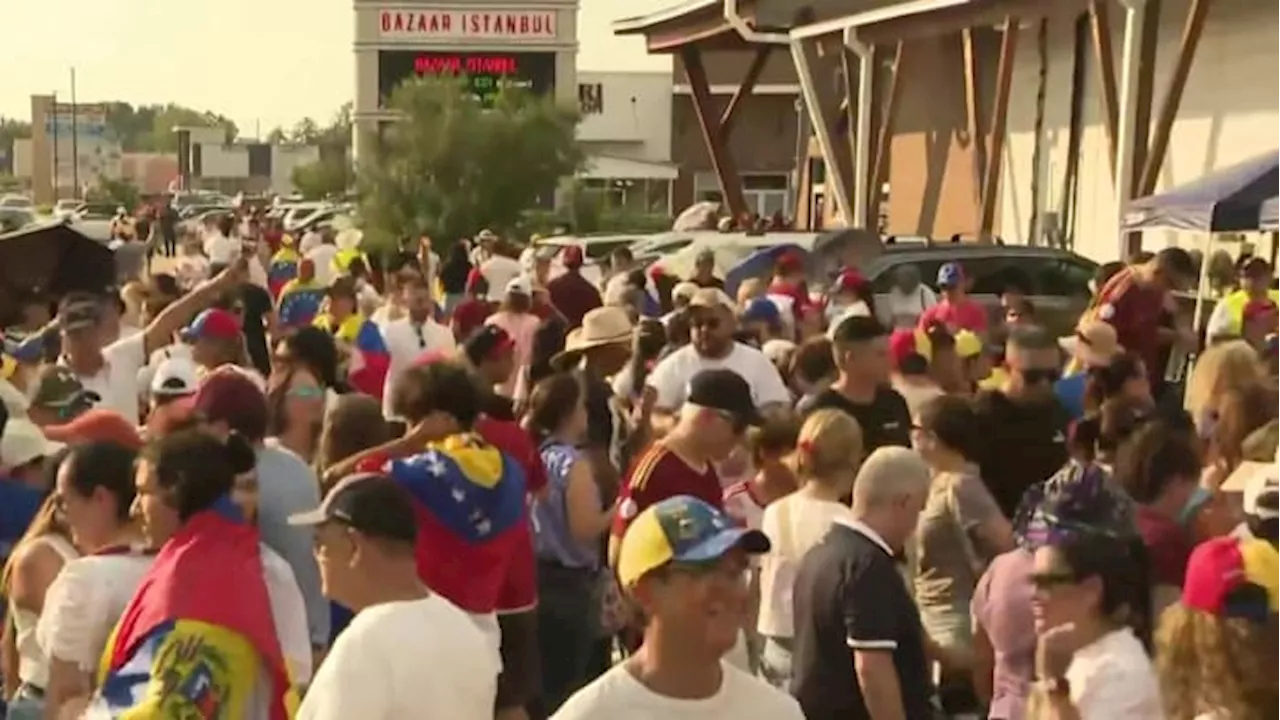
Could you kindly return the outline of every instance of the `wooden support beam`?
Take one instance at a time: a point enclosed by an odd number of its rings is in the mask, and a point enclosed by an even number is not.
[[[728,142],[732,129],[732,125],[742,101],[752,93],[765,67],[774,45],[764,44],[759,46],[738,88],[727,104],[719,119],[719,131],[724,142]]]
[[[724,203],[735,218],[739,218],[748,211],[741,176],[721,134],[719,119],[714,114],[713,103],[706,72],[700,51],[692,46],[680,50],[691,92],[695,113],[706,144],[709,156],[721,188]]]
[[[1154,190],[1165,159],[1173,123],[1176,117],[1207,17],[1212,0],[1192,0],[1187,16],[1173,73],[1170,78],[1168,88],[1161,104],[1143,166],[1135,196],[1140,197],[1151,194]]]
[[[871,200],[868,204],[868,214],[875,218],[879,217],[883,194],[881,189],[888,174],[888,164],[894,124],[902,87],[900,80],[904,66],[904,43],[899,41],[896,45],[893,63],[890,69],[887,86],[881,97],[882,110],[878,126],[878,133],[874,150],[870,186]]]
[[[1157,58],[1162,0],[1146,0],[1146,16],[1142,30],[1140,46],[1140,67],[1135,114],[1134,170],[1132,192],[1134,197],[1140,197],[1141,170],[1145,165],[1149,146],[1153,103],[1155,70]]]
[[[966,114],[966,129],[974,150],[973,157],[974,186],[981,193],[986,171],[985,139],[979,109],[979,99],[977,53],[975,45],[974,28],[965,28],[961,34],[963,48]]]
[[[1110,166],[1114,177],[1118,131],[1118,116],[1119,100],[1108,6],[1111,0],[1091,0],[1089,12],[1095,57],[1102,97],[1102,105],[1105,127],[1107,134]]]
[[[1019,28],[1017,18],[1010,16],[1005,19],[997,72],[997,81],[993,106],[989,149],[983,182],[979,234],[979,242],[990,242],[994,225],[1000,178],[1001,162],[1007,126],[1007,120],[1013,70]]]
[[[842,150],[848,154],[853,174],[850,192],[857,194],[860,188],[866,188],[865,180],[857,177],[856,136],[858,124],[857,115],[858,77],[860,69],[860,59],[854,51],[847,46],[841,45],[844,100],[837,109],[840,114],[837,123],[837,129],[844,127],[843,135],[837,131],[837,137],[843,137]],[[855,221],[862,227],[866,227],[866,217],[855,217]],[[855,212],[861,203],[853,201]]]

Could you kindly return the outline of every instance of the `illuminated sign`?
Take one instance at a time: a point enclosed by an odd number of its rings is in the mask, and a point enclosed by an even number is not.
[[[463,10],[455,9],[416,11],[399,9],[384,9],[379,12],[379,32],[381,37],[389,39],[450,40],[480,39],[487,40],[555,40],[557,35],[556,11],[538,10]]]
[[[526,52],[504,53],[407,51],[393,50],[378,52],[379,92],[383,102],[402,81],[414,77],[445,76],[465,76],[473,92],[483,100],[490,99],[505,87],[522,88],[540,96],[552,94],[555,86],[555,52]]]

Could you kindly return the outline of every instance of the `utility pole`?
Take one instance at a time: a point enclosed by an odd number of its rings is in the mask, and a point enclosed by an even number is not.
[[[58,107],[57,96],[56,91],[52,93],[52,106],[46,120],[51,125],[52,141],[52,183],[51,181],[55,203],[59,198],[58,136]]]
[[[72,163],[73,197],[77,199],[81,197],[78,170],[79,161],[78,148],[78,112],[76,96],[76,78],[75,67],[70,67],[70,74],[72,150]]]

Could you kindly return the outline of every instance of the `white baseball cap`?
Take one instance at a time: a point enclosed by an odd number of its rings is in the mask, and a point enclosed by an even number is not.
[[[0,439],[0,466],[11,468],[20,467],[40,458],[51,456],[63,447],[62,443],[49,440],[35,423],[25,418],[10,418]]]
[[[196,392],[199,378],[199,371],[197,365],[190,358],[178,356],[165,359],[157,367],[151,379],[150,386],[151,395],[161,397],[174,397],[192,395]]]
[[[508,282],[505,288],[505,294],[516,294],[528,296],[532,296],[532,284],[528,277],[522,276],[518,276]]]

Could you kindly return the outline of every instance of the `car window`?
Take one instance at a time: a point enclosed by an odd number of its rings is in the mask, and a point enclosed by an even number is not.
[[[1033,282],[1037,293],[1041,295],[1070,297],[1077,296],[1090,296],[1089,283],[1095,271],[1090,265],[1071,258],[1057,258],[1041,264],[1033,278]]]
[[[896,269],[905,265],[915,265],[923,282],[936,291],[936,279],[939,268],[944,261],[940,258],[934,258],[910,260],[904,258],[889,261],[884,268],[869,279],[874,292],[880,294],[887,293],[893,286]]]

